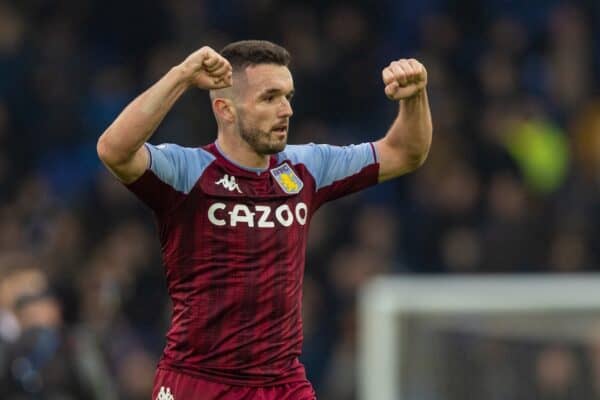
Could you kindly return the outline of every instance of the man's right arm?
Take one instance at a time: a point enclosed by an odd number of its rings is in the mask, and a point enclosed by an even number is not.
[[[149,155],[144,145],[182,94],[191,86],[209,90],[231,86],[232,74],[230,63],[209,47],[203,47],[186,58],[184,62],[173,68],[151,87],[130,103],[100,137],[97,144],[97,151],[100,159],[113,174],[124,183],[131,183],[143,175],[149,165]]]

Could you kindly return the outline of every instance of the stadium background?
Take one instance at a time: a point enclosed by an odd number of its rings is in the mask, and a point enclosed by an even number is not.
[[[356,293],[363,282],[378,273],[559,273],[597,270],[599,265],[600,105],[597,86],[600,75],[600,3],[596,1],[509,0],[329,1],[224,0],[68,1],[21,0],[0,2],[0,399],[19,399],[14,390],[62,394],[61,399],[147,399],[170,314],[154,228],[150,214],[100,166],[94,142],[125,104],[201,44],[218,48],[230,41],[246,38],[266,38],[284,45],[292,52],[296,91],[290,141],[342,144],[376,139],[386,131],[397,109],[384,97],[380,70],[396,57],[416,57],[428,67],[435,140],[427,163],[416,173],[324,207],[312,224],[306,269],[304,313],[305,329],[304,363],[321,399],[355,399],[356,333]],[[151,141],[195,146],[215,140],[215,125],[206,93],[191,91],[176,106]],[[567,363],[569,355],[555,351],[540,356],[540,368]],[[33,353],[36,363],[22,357]]]

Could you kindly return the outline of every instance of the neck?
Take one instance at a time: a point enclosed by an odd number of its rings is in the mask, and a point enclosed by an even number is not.
[[[249,168],[253,168],[266,169],[269,165],[270,155],[258,154],[238,135],[232,132],[230,133],[219,131],[217,137],[217,145],[223,154],[229,159],[239,165]]]

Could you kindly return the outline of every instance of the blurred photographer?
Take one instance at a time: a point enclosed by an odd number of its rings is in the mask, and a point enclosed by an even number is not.
[[[3,328],[0,345],[0,398],[8,400],[34,399],[88,399],[92,398],[86,382],[78,371],[78,360],[75,359],[74,342],[65,334],[60,303],[50,290],[46,277],[41,270],[37,268],[33,262],[25,257],[13,257],[11,263],[4,263],[0,280],[0,308],[2,312],[0,323]]]

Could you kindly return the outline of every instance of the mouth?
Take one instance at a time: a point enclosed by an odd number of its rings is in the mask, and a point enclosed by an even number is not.
[[[288,129],[288,125],[286,124],[279,124],[281,125],[277,125],[274,127],[272,129],[273,132],[279,135],[284,135],[286,134]]]

